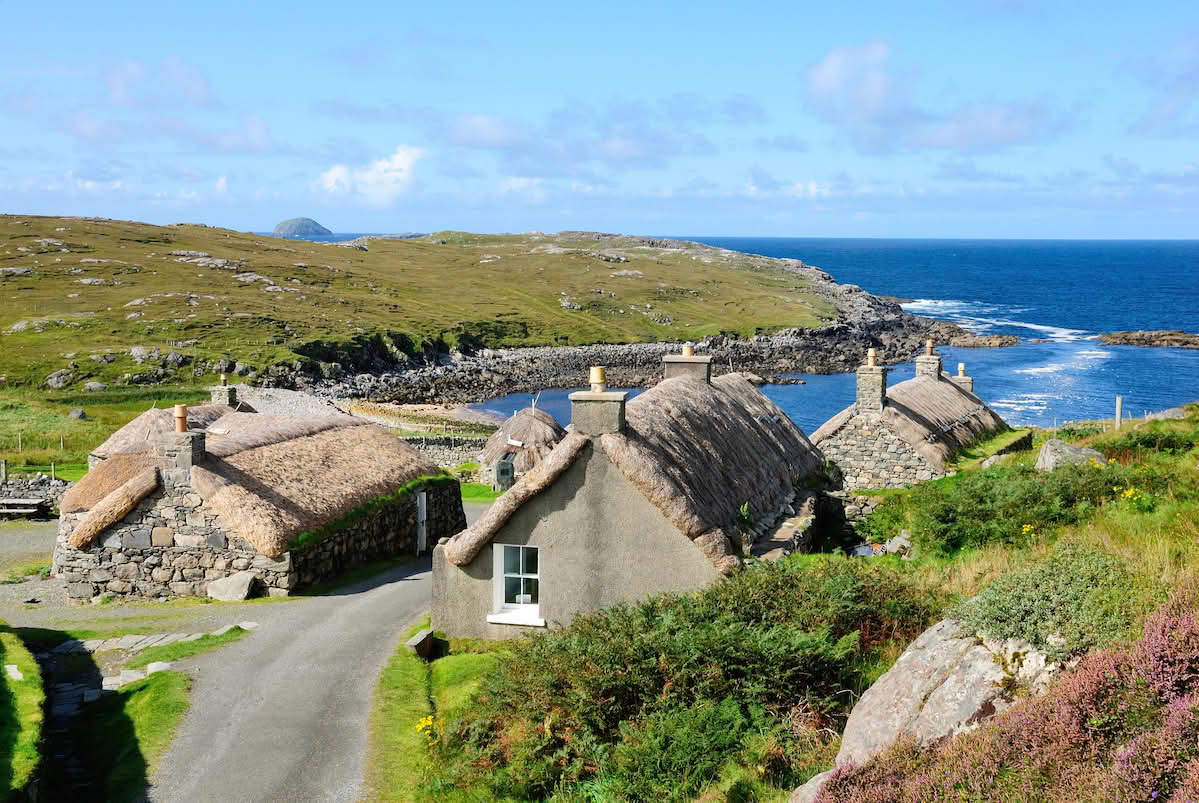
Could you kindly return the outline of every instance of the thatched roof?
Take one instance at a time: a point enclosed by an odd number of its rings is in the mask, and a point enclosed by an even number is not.
[[[729,374],[707,383],[701,379],[681,377],[665,380],[627,403],[625,432],[596,438],[602,450],[630,482],[724,572],[739,564],[726,535],[734,534],[740,506],[747,502],[752,519],[774,512],[803,479],[823,469],[825,459],[800,429],[775,405],[740,374]],[[471,528],[456,536],[446,548],[447,559],[460,566],[470,561],[495,534],[519,505],[548,485],[571,464],[582,448],[584,437],[572,432],[537,469],[521,478],[500,501],[513,494],[513,501],[494,515],[490,511]]]
[[[978,397],[945,378],[917,377],[888,387],[882,419],[895,433],[939,470],[943,470],[948,460],[957,452],[980,438],[1008,429],[1006,423]],[[821,426],[811,437],[817,446],[837,433],[856,413],[856,405],[851,405]]]
[[[267,556],[279,557],[298,534],[320,528],[339,519],[353,509],[394,491],[412,480],[441,473],[439,467],[378,426],[358,423],[328,428],[312,434],[246,449],[220,458],[211,453],[208,460],[192,469],[192,486],[232,533],[241,537]]]
[[[71,513],[90,510],[106,496],[129,479],[149,467],[158,465],[158,459],[148,452],[115,454],[99,466],[86,474],[63,495],[59,506],[61,513]]]
[[[515,472],[522,474],[530,470],[549,454],[566,433],[552,415],[532,407],[519,411],[504,422],[485,444],[481,453],[481,461],[486,465],[493,465],[508,454],[512,454]],[[510,441],[520,442],[519,447]]]
[[[136,507],[138,503],[157,488],[159,480],[159,469],[154,466],[147,466],[132,476],[105,496],[92,508],[88,514],[73,530],[69,538],[69,543],[76,548],[83,548],[90,544],[94,538],[114,524],[120,521]]]
[[[173,410],[169,408],[152,408],[139,415],[123,427],[115,432],[103,443],[92,450],[91,455],[106,459],[115,454],[143,452],[150,450],[155,435],[174,430]],[[224,405],[203,405],[188,408],[188,421],[189,429],[196,430],[206,429],[210,424],[226,414],[233,412],[234,408]]]
[[[191,484],[206,506],[218,514],[224,527],[270,557],[279,557],[300,532],[318,529],[337,520],[356,507],[391,492],[419,477],[439,475],[439,467],[381,428],[347,416],[336,415],[306,418],[235,413],[226,408],[219,419],[210,421],[206,435],[206,460],[192,468]],[[149,452],[115,454],[91,471],[63,498],[63,512],[89,511],[75,529],[87,535],[86,543],[126,514],[111,518],[118,505],[107,505],[109,498],[147,471],[156,473],[165,467],[162,459]],[[145,445],[153,447],[153,434]],[[134,489],[141,492],[144,481]]]

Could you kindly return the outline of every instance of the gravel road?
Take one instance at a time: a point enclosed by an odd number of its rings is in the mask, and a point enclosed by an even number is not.
[[[169,752],[154,778],[148,798],[155,803],[207,801],[353,802],[361,796],[367,740],[367,724],[374,689],[384,665],[395,650],[405,627],[429,609],[432,575],[427,562],[391,571],[329,597],[306,600],[300,603],[262,606],[252,614],[262,624],[253,635],[217,652],[197,657],[183,665],[195,678],[189,710]]]

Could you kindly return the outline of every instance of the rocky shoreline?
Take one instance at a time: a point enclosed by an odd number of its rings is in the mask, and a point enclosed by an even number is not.
[[[1139,331],[1120,331],[1108,333],[1102,333],[1098,335],[1100,341],[1108,345],[1129,345],[1151,347],[1165,347],[1195,349],[1199,349],[1199,334],[1189,333],[1178,330],[1141,330]]]
[[[457,353],[442,356],[438,364],[415,367],[396,373],[361,373],[312,388],[323,397],[341,399],[363,398],[394,403],[436,402],[446,404],[463,404],[485,401],[513,393],[586,386],[590,366],[605,365],[610,387],[649,387],[660,379],[664,354],[678,353],[683,343],[616,344],[602,344],[574,347],[534,347],[514,349],[483,349],[472,355]],[[798,381],[781,375],[788,373],[837,373],[853,371],[861,364],[867,348],[878,348],[881,362],[896,363],[912,360],[929,337],[940,345],[967,334],[956,325],[904,313],[894,304],[874,321],[842,322],[811,329],[792,329],[744,340],[718,336],[696,343],[696,353],[712,355],[714,376],[736,370],[758,373],[766,382],[782,384]]]

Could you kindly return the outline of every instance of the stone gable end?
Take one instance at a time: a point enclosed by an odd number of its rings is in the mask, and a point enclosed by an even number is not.
[[[919,482],[944,477],[929,461],[895,433],[881,417],[858,413],[832,436],[821,441],[820,448],[828,459],[838,466],[844,477],[848,489],[872,488],[904,488]]]

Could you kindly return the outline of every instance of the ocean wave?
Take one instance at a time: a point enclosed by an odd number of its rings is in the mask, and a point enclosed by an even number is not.
[[[1000,327],[1029,330],[1037,336],[1056,342],[1072,342],[1096,338],[1087,331],[1067,327],[1035,323],[1010,317],[1032,311],[1034,307],[1025,306],[1019,307],[966,301],[957,299],[916,299],[901,306],[905,311],[951,321],[976,334],[988,334]]]
[[[1029,368],[1019,369],[1014,369],[1012,373],[1021,374],[1046,374],[1059,373],[1066,369],[1068,365],[1064,363],[1051,363],[1051,364]]]

